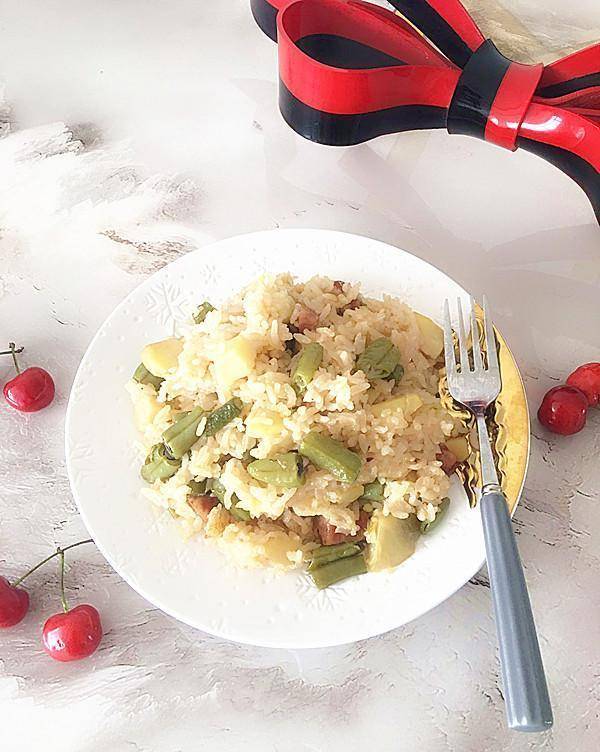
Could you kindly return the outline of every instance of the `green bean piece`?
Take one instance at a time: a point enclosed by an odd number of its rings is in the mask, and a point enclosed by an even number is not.
[[[357,544],[352,542],[346,542],[338,544],[319,547],[312,552],[312,558],[307,570],[311,572],[322,566],[341,559],[350,557],[360,553],[362,548]]]
[[[298,488],[305,482],[303,461],[301,456],[296,451],[283,454],[277,455],[272,458],[256,460],[250,463],[247,468],[248,473],[255,479],[261,482],[271,485],[283,488]]]
[[[306,435],[300,444],[299,452],[317,467],[327,471],[341,481],[351,483],[355,482],[359,474],[362,464],[360,456],[354,452],[348,449],[339,442],[325,435],[313,431]]]
[[[141,469],[141,477],[147,482],[151,484],[158,480],[163,481],[173,476],[178,470],[181,464],[181,460],[168,457],[163,444],[156,444],[151,449]]]
[[[394,369],[392,373],[388,376],[386,380],[392,380],[398,383],[403,377],[405,372],[404,367],[399,363]]]
[[[205,413],[203,409],[199,407],[189,412],[184,413],[175,423],[163,432],[163,440],[167,451],[170,456],[175,459],[180,459],[189,451],[199,438],[196,433],[199,424]]]
[[[241,414],[243,408],[243,404],[239,399],[235,398],[225,403],[211,412],[207,418],[205,429],[202,435],[205,437],[209,437],[213,436],[233,420]]]
[[[367,569],[366,562],[363,554],[362,553],[345,558],[338,559],[318,567],[309,573],[318,589],[324,589],[336,583],[354,576],[366,573]]]
[[[384,502],[384,484],[377,480],[373,482],[365,485],[362,496],[360,497],[360,501],[373,501]]]
[[[389,338],[383,337],[372,342],[363,352],[358,358],[356,362],[356,370],[362,370],[368,379],[385,379],[389,378],[399,364],[400,360],[400,354]]]
[[[206,489],[206,493],[209,493],[214,496],[224,505],[226,491],[225,487],[220,480],[214,478],[207,480]]]
[[[132,379],[141,384],[151,384],[158,391],[164,379],[154,375],[141,363],[136,369],[133,375]]]
[[[234,493],[232,496],[232,502],[231,506],[229,510],[230,514],[238,521],[247,521],[251,520],[251,516],[248,511],[238,506],[239,500],[237,496]]]
[[[202,323],[205,319],[208,313],[215,310],[215,307],[210,304],[209,302],[205,301],[199,305],[193,315],[193,319],[196,324]]]
[[[322,362],[324,350],[322,346],[318,343],[310,343],[304,347],[296,362],[291,374],[291,382],[294,389],[298,394],[302,393],[311,381]]]
[[[446,512],[450,502],[450,498],[446,497],[441,501],[439,507],[435,517],[433,521],[422,521],[420,524],[420,531],[423,535],[429,532],[438,525],[439,521],[442,519]]]
[[[207,490],[207,479],[203,479],[199,481],[194,480],[190,480],[187,484],[190,489],[190,495],[201,496],[206,494]]]

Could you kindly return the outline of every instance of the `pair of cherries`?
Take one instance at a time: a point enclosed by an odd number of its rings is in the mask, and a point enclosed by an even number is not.
[[[60,584],[63,612],[54,615],[47,619],[42,630],[42,641],[46,652],[57,661],[75,661],[93,654],[102,639],[102,625],[98,611],[92,606],[86,604],[70,609],[67,603],[64,580],[65,566],[65,550],[94,541],[86,540],[59,549],[27,572],[12,584],[4,577],[0,577],[0,628],[13,627],[24,619],[29,609],[29,593],[20,586],[24,579],[56,556],[60,557]],[[10,406],[23,413],[34,413],[48,406],[54,398],[54,382],[48,371],[36,366],[20,371],[17,355],[24,350],[11,341],[8,346],[0,355],[11,355],[18,374],[4,385],[4,397]]]
[[[91,541],[85,540],[60,549],[43,560],[12,584],[4,577],[0,577],[0,628],[9,628],[21,622],[29,611],[30,601],[28,592],[20,586],[23,581],[45,563],[56,557],[60,557],[60,581],[63,612],[50,616],[43,625],[42,636],[44,649],[53,658],[62,662],[77,660],[91,655],[97,648],[101,640],[103,632],[99,612],[92,606],[85,603],[69,610],[66,598],[64,585],[65,551]],[[36,412],[46,407],[53,401],[55,394],[54,381],[48,372],[38,366],[20,370],[17,355],[23,351],[23,347],[18,348],[11,342],[8,350],[0,352],[0,355],[11,355],[17,375],[4,385],[3,393],[9,405],[22,412]]]
[[[574,434],[582,430],[586,423],[588,409],[600,404],[600,363],[593,362],[582,365],[569,375],[565,384],[549,390],[544,397],[538,411],[538,418],[541,424],[553,432],[562,435],[569,435]]]
[[[70,610],[66,600],[64,583],[65,551],[80,545],[94,542],[90,539],[73,544],[57,551],[43,560],[12,584],[5,577],[0,577],[0,629],[14,626],[23,620],[29,609],[30,601],[28,592],[20,586],[24,579],[56,556],[60,557],[60,583],[63,612],[52,615],[45,622],[42,632],[42,640],[45,651],[54,659],[64,662],[82,659],[94,653],[102,638],[103,633],[99,612],[92,606],[84,603]]]

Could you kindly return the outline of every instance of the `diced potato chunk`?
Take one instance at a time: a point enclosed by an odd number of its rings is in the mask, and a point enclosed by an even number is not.
[[[289,568],[294,566],[294,560],[298,561],[302,555],[299,551],[299,544],[296,544],[293,539],[282,531],[278,531],[269,533],[268,538],[264,544],[264,552],[268,562],[283,568]]]
[[[140,432],[144,432],[152,422],[163,405],[157,402],[155,390],[151,387],[132,382],[132,389],[135,389],[135,394],[133,394],[134,420],[136,427]]]
[[[338,496],[339,500],[339,503],[346,505],[361,497],[364,491],[364,485],[357,483],[350,484],[340,484]]]
[[[367,565],[369,571],[378,571],[395,567],[402,563],[414,553],[419,535],[419,524],[414,514],[405,519],[400,519],[377,512],[371,518],[367,532],[367,537],[369,544],[367,551]]]
[[[242,335],[238,335],[226,343],[224,354],[215,362],[215,372],[217,380],[222,386],[228,387],[236,381],[249,375],[253,370],[256,358],[256,346]]]
[[[164,378],[169,372],[177,367],[179,354],[181,353],[183,346],[182,340],[175,338],[171,338],[150,344],[143,349],[141,359],[143,364],[153,375]]]
[[[246,433],[250,436],[257,439],[274,438],[278,436],[283,429],[283,420],[280,414],[272,411],[264,411],[254,415],[250,414],[246,420]]]
[[[427,317],[419,313],[415,313],[416,320],[421,336],[420,350],[426,355],[436,361],[444,348],[443,331],[440,326]]]
[[[406,419],[412,416],[423,404],[421,397],[415,393],[408,393],[376,404],[371,407],[372,414],[379,417],[386,411],[394,412],[401,411]]]
[[[449,438],[444,441],[448,449],[456,458],[460,462],[467,460],[470,455],[470,448],[468,440],[466,436],[461,436],[453,438]]]

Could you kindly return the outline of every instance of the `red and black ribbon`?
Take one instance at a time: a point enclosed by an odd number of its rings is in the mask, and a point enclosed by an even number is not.
[[[384,134],[416,129],[445,128],[451,133],[472,135],[511,150],[521,147],[548,160],[572,178],[586,192],[600,224],[600,43],[548,65],[514,63],[499,52],[491,40],[486,40],[459,0],[389,0],[402,16],[362,0],[250,0],[255,20],[267,35],[278,41],[280,86],[279,103],[283,117],[294,130],[310,140],[329,145],[353,145]]]

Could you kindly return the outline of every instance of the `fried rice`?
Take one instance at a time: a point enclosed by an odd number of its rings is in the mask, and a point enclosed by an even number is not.
[[[440,358],[426,346],[418,315],[407,304],[386,294],[381,300],[362,296],[358,285],[317,276],[301,283],[289,274],[263,275],[218,308],[208,311],[201,322],[186,324],[178,337],[180,353],[158,387],[131,379],[126,386],[133,402],[140,443],[146,453],[162,441],[163,433],[184,413],[200,406],[209,413],[233,398],[242,402],[241,413],[213,436],[202,436],[206,421],[200,421],[195,442],[171,477],[154,481],[141,492],[153,504],[170,512],[186,537],[200,534],[211,540],[234,562],[243,566],[300,567],[316,547],[333,540],[365,538],[364,516],[376,514],[404,519],[414,515],[419,522],[433,522],[451,483],[441,460],[446,440],[457,431],[456,421],[444,408],[439,400]],[[362,464],[356,480],[347,483],[312,463],[305,464],[303,482],[298,488],[283,488],[258,481],[248,472],[248,463],[295,451],[310,431],[329,436],[359,456]],[[399,353],[403,374],[399,380],[370,378],[355,365],[367,346],[379,338],[388,338]],[[290,376],[304,346],[318,342],[323,348],[322,362],[304,391],[299,394]],[[225,492],[203,508],[190,502],[195,482],[209,483],[217,478]],[[388,410],[374,407],[401,395],[413,395],[412,408]],[[384,487],[381,501],[361,501],[366,485],[378,480]],[[243,363],[240,378],[230,369],[233,343],[244,343],[235,364]],[[323,539],[323,525],[339,537]]]

